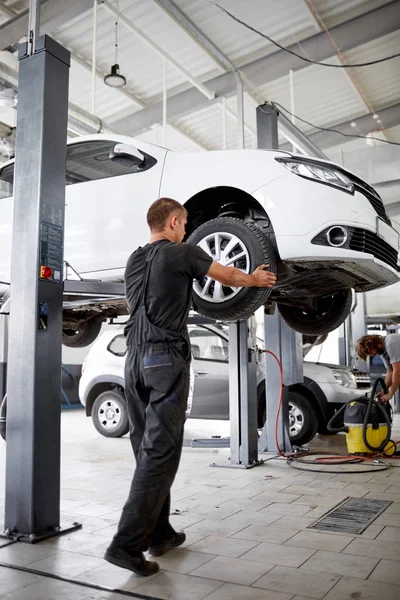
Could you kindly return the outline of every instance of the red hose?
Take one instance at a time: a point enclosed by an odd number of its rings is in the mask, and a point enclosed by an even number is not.
[[[276,447],[279,455],[285,458],[298,457],[317,453],[304,452],[302,453],[293,453],[285,454],[280,447],[279,442],[279,418],[283,401],[283,372],[281,363],[276,355],[271,350],[264,350],[264,352],[271,355],[275,360],[278,366],[280,375],[280,392],[275,425],[275,437]],[[378,457],[384,457],[389,458],[383,453],[376,455],[363,456],[346,454],[340,455],[333,453],[325,453],[327,456],[316,458],[315,462],[319,464],[330,464],[335,460],[340,460],[345,464],[356,460],[371,461]],[[396,442],[397,446],[400,442]],[[392,457],[394,458],[400,458],[400,457]]]

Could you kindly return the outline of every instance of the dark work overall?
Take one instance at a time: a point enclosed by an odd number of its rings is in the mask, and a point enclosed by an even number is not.
[[[185,417],[189,387],[190,348],[186,328],[181,332],[175,332],[155,326],[148,318],[146,307],[146,293],[152,261],[160,247],[148,250],[142,288],[134,312],[134,319],[125,366],[125,392],[130,424],[130,438],[136,460],[136,467],[128,498],[123,509],[118,528],[110,547],[122,549],[132,555],[138,555],[153,545],[160,544],[173,535],[174,531],[169,522],[170,504],[170,492],[179,464],[182,448]]]

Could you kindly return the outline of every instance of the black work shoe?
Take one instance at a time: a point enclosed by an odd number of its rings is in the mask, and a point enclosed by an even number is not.
[[[175,532],[173,536],[167,540],[160,544],[151,546],[150,545],[149,552],[152,556],[160,556],[168,551],[181,545],[185,542],[186,538],[186,534],[182,532]]]
[[[147,561],[142,553],[140,556],[132,556],[123,550],[117,549],[108,549],[103,558],[110,563],[117,566],[131,571],[138,575],[145,576],[153,575],[159,571],[159,563]]]

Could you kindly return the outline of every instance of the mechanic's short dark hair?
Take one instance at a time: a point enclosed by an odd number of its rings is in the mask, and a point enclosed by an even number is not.
[[[167,223],[168,217],[175,215],[182,217],[187,216],[187,210],[178,202],[170,198],[160,198],[153,203],[150,207],[147,214],[147,222],[152,233],[157,233],[163,231]]]
[[[382,336],[378,335],[363,335],[358,341],[356,347],[356,351],[358,355],[361,359],[365,361],[367,357],[371,355],[372,351],[379,349],[381,346],[383,341]]]

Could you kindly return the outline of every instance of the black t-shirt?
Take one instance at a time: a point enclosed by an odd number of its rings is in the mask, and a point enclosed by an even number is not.
[[[174,243],[167,240],[161,240],[137,249],[128,260],[125,275],[126,296],[131,316],[125,328],[125,335],[128,335],[131,326],[132,316],[137,307],[143,283],[147,253],[155,246],[160,246],[153,260],[151,265],[146,295],[146,310],[149,320],[155,325],[175,332],[182,332],[185,328],[191,303],[193,279],[203,279],[211,266],[212,260],[200,247],[184,243]]]

